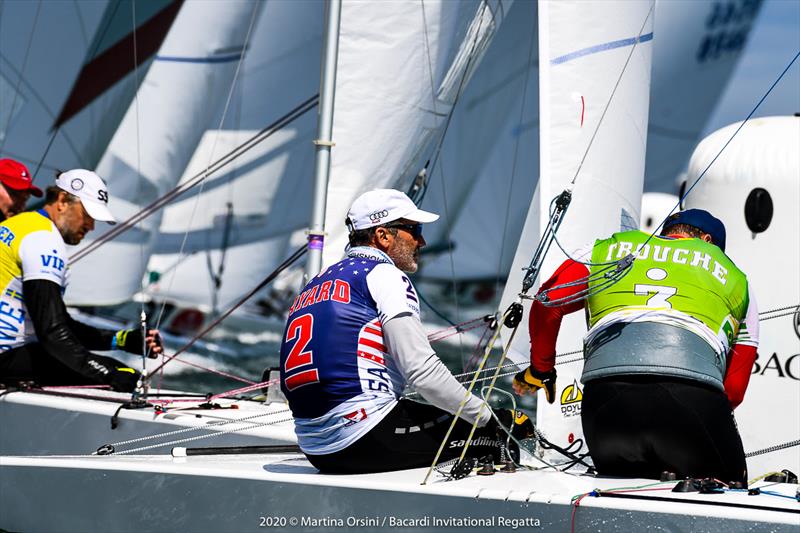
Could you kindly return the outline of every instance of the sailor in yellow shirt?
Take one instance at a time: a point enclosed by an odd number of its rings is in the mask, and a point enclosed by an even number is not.
[[[149,356],[155,357],[163,351],[157,330],[150,330],[144,340],[140,330],[101,330],[76,321],[69,316],[62,298],[68,282],[68,260],[65,244],[76,245],[93,229],[96,220],[116,223],[108,207],[108,194],[106,185],[98,175],[88,170],[76,169],[58,175],[55,185],[47,188],[44,208],[14,216],[0,223],[0,357],[0,383],[9,386],[21,381],[32,381],[39,385],[63,385],[106,384],[119,391],[133,391],[140,377],[139,373],[116,359],[95,354],[89,350],[122,349],[130,353],[141,354],[146,343]]]

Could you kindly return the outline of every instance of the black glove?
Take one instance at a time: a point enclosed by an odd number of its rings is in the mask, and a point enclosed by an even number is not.
[[[120,330],[115,335],[115,344],[117,349],[120,349],[132,354],[138,355],[142,355],[143,343],[141,328],[136,329]],[[162,346],[160,335],[156,332],[154,336],[157,345]]]
[[[501,410],[496,410],[497,416],[505,430],[510,429],[513,437],[519,440],[530,438],[535,436],[535,432],[534,425],[526,414],[520,410],[503,409]],[[498,435],[501,439],[505,437],[505,431],[501,430]]]
[[[120,392],[133,392],[136,388],[138,382],[141,376],[139,372],[132,368],[121,366],[116,366],[111,369],[108,384],[114,390]]]
[[[551,404],[555,401],[556,387],[556,373],[555,369],[548,372],[539,372],[529,367],[527,369],[516,374],[513,381],[515,390],[519,390],[534,393],[540,389],[545,389],[547,402]]]

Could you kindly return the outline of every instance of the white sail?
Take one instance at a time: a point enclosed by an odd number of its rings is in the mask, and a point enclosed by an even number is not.
[[[329,265],[339,259],[346,243],[345,217],[352,200],[365,190],[409,183],[429,158],[457,96],[469,80],[511,3],[507,1],[494,0],[481,2],[418,2],[402,1],[369,3],[344,2],[342,7],[333,131],[334,146],[332,153],[325,227],[328,232],[322,262]]]
[[[146,288],[145,293],[154,298],[207,309],[223,309],[251,289],[287,257],[287,241],[291,232],[308,226],[313,169],[313,150],[316,116],[314,103],[302,107],[297,117],[222,170],[166,208],[155,253],[147,269],[160,277],[159,282]],[[312,100],[318,91],[323,9],[320,4],[303,2],[266,2],[252,33],[248,53],[242,65],[240,87],[231,104],[231,110],[221,132],[210,131],[205,134],[181,180],[185,182],[204,169],[213,152],[218,156],[235,148],[306,101]],[[225,258],[219,285],[212,279],[219,274],[223,254]]]
[[[540,176],[501,303],[502,310],[516,299],[521,288],[522,270],[529,263],[547,220],[551,200],[563,191],[576,176],[572,201],[557,236],[563,247],[570,252],[621,229],[630,229],[638,225],[644,171],[652,43],[653,1],[539,2],[540,100]],[[580,435],[580,375],[583,363],[579,361],[558,366],[558,386],[555,405],[538,401],[537,420],[552,441],[564,445]],[[559,337],[558,353],[579,349],[585,328],[582,316],[577,313],[564,320]],[[526,323],[528,317],[527,304],[525,318],[515,337],[509,356],[526,366],[529,359],[529,341]],[[566,257],[554,246],[547,255],[540,277],[547,278]]]
[[[428,174],[429,185],[421,207],[441,214],[442,218],[425,229],[425,237],[434,257],[423,256],[423,263],[416,279],[437,280],[443,292],[452,292],[450,280],[466,281],[484,279],[493,285],[496,277],[505,278],[515,250],[520,228],[526,214],[538,170],[538,156],[530,147],[538,145],[538,81],[538,50],[535,3],[518,2],[511,6],[507,19],[501,27],[461,98],[452,118],[436,168]]]
[[[648,192],[677,192],[679,174],[685,170],[688,160],[742,53],[754,21],[761,7],[761,1],[721,2],[714,0],[696,0],[688,3],[671,0],[656,0],[653,52],[653,65],[644,190]]]
[[[133,5],[129,0],[99,0],[95,2],[3,2],[0,12],[0,156],[15,158],[26,163],[33,173],[41,165],[35,181],[42,186],[51,184],[55,169],[94,168],[120,122],[137,88],[133,66],[134,34],[138,37],[137,46],[139,80],[146,73],[155,51],[164,38],[180,6],[180,2],[160,0]]]
[[[759,353],[744,401],[735,413],[746,453],[798,440],[800,436],[800,419],[797,415],[800,397],[800,312],[793,313],[800,305],[800,217],[797,210],[800,190],[800,117],[755,118],[745,125],[687,197],[685,206],[706,209],[725,222],[727,237],[726,253],[748,277],[761,313]],[[736,123],[716,131],[701,142],[691,157],[688,176],[689,184],[694,183],[733,135],[741,123]],[[749,471],[761,473],[787,468],[796,473],[800,468],[800,455],[796,446],[747,459]],[[751,224],[760,220],[767,228],[756,233]],[[765,312],[789,307],[782,312],[766,314]]]
[[[240,59],[250,23],[261,4],[242,1],[232,2],[185,2],[141,88],[97,167],[97,173],[106,179],[111,196],[110,206],[118,220],[124,220],[174,187],[181,175],[203,133],[222,108]],[[160,221],[161,213],[157,212],[119,239],[108,243],[73,265],[70,284],[64,299],[71,305],[106,305],[128,300],[139,288]],[[99,271],[110,272],[114,275],[97,277]],[[98,227],[94,236],[99,236],[104,228]],[[92,241],[88,239],[81,246],[87,245]]]

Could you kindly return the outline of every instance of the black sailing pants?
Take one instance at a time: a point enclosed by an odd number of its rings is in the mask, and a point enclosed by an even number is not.
[[[22,381],[32,381],[41,386],[80,385],[93,385],[100,384],[98,379],[83,375],[69,367],[56,358],[50,355],[37,341],[0,353],[0,383],[10,387]],[[128,366],[115,359],[94,354],[93,359],[112,368],[116,366]]]
[[[743,447],[726,394],[716,389],[693,381],[653,376],[617,376],[589,381],[585,384],[582,411],[583,429],[590,453],[599,474],[614,476],[651,478],[658,479],[662,471],[675,472],[680,478],[687,477],[701,478],[712,477],[725,482],[747,480],[747,469]]]
[[[392,411],[370,431],[348,447],[335,453],[323,455],[306,455],[309,461],[322,472],[346,474],[381,472],[430,466],[453,419],[453,415],[436,407],[402,398]],[[497,464],[501,461],[500,444],[506,442],[497,437],[497,424],[493,418],[482,428],[476,428],[467,456],[479,458],[491,454]],[[459,418],[440,457],[439,462],[459,457],[472,425]]]

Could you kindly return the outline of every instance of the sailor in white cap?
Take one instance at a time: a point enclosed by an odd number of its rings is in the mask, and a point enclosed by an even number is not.
[[[440,459],[447,460],[459,456],[474,422],[478,425],[470,450],[481,457],[491,454],[498,460],[502,454],[496,426],[486,402],[466,391],[439,359],[430,344],[420,321],[419,297],[407,274],[417,270],[420,249],[426,244],[422,234],[423,224],[437,221],[438,215],[417,208],[404,193],[386,189],[365,192],[353,202],[347,217],[350,245],[345,259],[321,272],[304,287],[291,306],[281,350],[281,384],[293,413],[299,445],[312,464],[323,472],[340,473],[378,472],[430,465],[461,403],[464,407]],[[420,403],[402,397],[407,384],[431,404]]]
[[[106,185],[98,175],[88,170],[77,169],[58,174],[55,185],[47,188],[44,208],[37,211],[19,214],[4,221],[0,226],[0,308],[3,333],[0,337],[0,382],[10,386],[19,381],[34,381],[40,385],[67,385],[106,384],[116,390],[129,392],[134,390],[140,377],[139,373],[116,359],[95,354],[89,351],[119,349],[141,355],[145,344],[149,355],[154,358],[163,351],[157,330],[150,330],[144,338],[139,329],[114,331],[98,329],[75,321],[68,314],[62,297],[67,285],[68,259],[66,245],[76,245],[93,229],[96,219],[114,224],[115,220],[108,207],[109,194]]]

